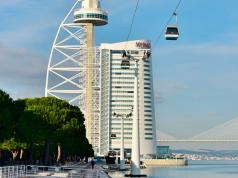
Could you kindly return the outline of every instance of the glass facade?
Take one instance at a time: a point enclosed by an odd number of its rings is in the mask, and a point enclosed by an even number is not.
[[[102,19],[107,21],[108,20],[108,16],[103,14],[93,13],[80,13],[82,14],[77,14],[73,17],[76,19],[85,18],[89,18]]]

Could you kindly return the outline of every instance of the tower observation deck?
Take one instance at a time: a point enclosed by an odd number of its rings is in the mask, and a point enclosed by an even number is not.
[[[85,0],[82,2],[82,6],[80,9],[76,9],[74,13],[74,22],[77,23],[90,23],[96,26],[106,25],[108,22],[108,16],[107,12],[101,9],[100,8],[100,2],[97,0]]]
[[[108,14],[105,10],[101,9],[100,0],[77,0],[76,2],[70,11],[66,16],[60,25],[53,44],[48,66],[46,81],[45,96],[51,96],[66,100],[71,104],[79,106],[85,117],[86,135],[90,143],[93,145],[95,152],[98,152],[99,142],[99,125],[100,127],[99,118],[100,112],[99,108],[100,94],[100,52],[98,48],[94,47],[94,27],[106,25],[108,22]]]

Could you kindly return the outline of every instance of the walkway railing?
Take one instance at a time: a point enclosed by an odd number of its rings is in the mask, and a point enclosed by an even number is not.
[[[76,178],[109,178],[109,176],[103,171],[99,169],[82,169],[79,167],[74,167],[73,169],[69,167],[60,167],[44,166],[29,165],[25,166],[12,166],[0,167],[0,178],[17,178],[36,177],[45,177],[49,176],[53,178],[59,177]]]
[[[0,178],[21,178],[26,177],[26,175],[25,166],[8,166],[6,167],[0,167]]]
[[[27,166],[26,167],[26,176],[29,177],[43,176],[58,177],[78,178],[106,178],[110,177],[103,171],[98,169],[90,169],[80,168],[79,166],[67,167],[59,167],[41,166],[29,165]]]

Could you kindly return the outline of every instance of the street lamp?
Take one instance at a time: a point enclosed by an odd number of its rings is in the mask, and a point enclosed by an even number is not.
[[[123,170],[121,171],[125,170],[125,165],[124,150],[124,119],[127,118],[131,117],[133,112],[133,108],[132,106],[131,112],[127,114],[121,114],[114,112],[113,115],[114,116],[118,117],[116,118],[121,117],[121,142],[120,157],[120,170]]]
[[[130,68],[130,61],[135,61],[135,65],[134,92],[134,102],[133,125],[132,144],[132,148],[131,167],[131,174],[125,176],[130,177],[148,177],[145,175],[141,175],[140,166],[140,141],[139,136],[140,138],[139,121],[139,115],[138,96],[138,75],[139,65],[139,61],[142,60],[143,62],[149,59],[151,55],[150,50],[145,50],[142,58],[136,58],[130,55],[128,52],[124,51],[122,55],[123,58],[121,64],[121,68],[126,70]],[[145,71],[143,70],[142,70],[143,72]]]

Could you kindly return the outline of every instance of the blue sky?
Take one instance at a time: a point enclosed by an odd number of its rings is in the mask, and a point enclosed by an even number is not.
[[[220,0],[216,1],[198,0],[183,1],[178,11],[179,17],[180,37],[178,41],[165,41],[162,37],[153,50],[154,83],[156,98],[156,117],[159,128],[164,132],[181,137],[193,136],[215,126],[230,120],[238,116],[237,106],[238,102],[238,25],[237,0]],[[0,87],[8,92],[15,98],[43,96],[46,71],[51,46],[58,26],[75,1],[71,0],[43,0],[39,1],[19,0],[0,1]],[[179,0],[141,0],[130,39],[149,39],[153,42],[161,31]],[[113,42],[124,41],[129,30],[129,26],[136,0],[132,0],[124,2],[120,0],[102,0],[102,6],[110,13],[110,21],[108,25],[96,29],[96,44],[103,42]]]

